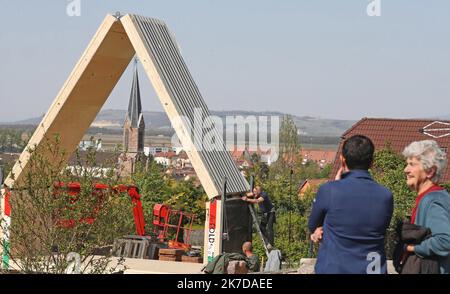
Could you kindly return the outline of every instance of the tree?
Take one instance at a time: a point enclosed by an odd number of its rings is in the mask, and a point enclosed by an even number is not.
[[[167,204],[176,209],[196,214],[195,222],[199,224],[204,222],[205,218],[205,204],[207,197],[202,187],[196,187],[194,178],[187,180],[176,180],[170,177],[170,175],[166,174],[163,167],[154,161],[150,161],[146,166],[140,163],[137,164],[135,171],[131,176],[130,181],[140,189],[141,199],[143,207],[145,219],[149,220],[153,218],[153,209],[154,205],[159,203],[163,204]]]
[[[332,165],[330,164],[326,164],[320,171],[318,177],[318,178],[325,179],[329,178],[332,171]]]
[[[300,146],[298,133],[298,129],[296,126],[294,121],[290,115],[285,115],[281,123],[280,130],[280,150],[282,161],[290,163],[296,160],[300,150]]]
[[[143,206],[144,216],[146,220],[153,219],[153,208],[155,204],[164,203],[170,198],[171,192],[170,182],[165,175],[163,167],[157,163],[151,160],[145,165],[141,162],[137,163],[135,171],[131,176],[131,182],[138,187],[141,195],[141,201]]]
[[[115,271],[122,263],[122,259],[114,260],[110,248],[115,239],[134,231],[132,223],[132,205],[129,197],[116,194],[112,189],[96,190],[93,185],[99,181],[111,187],[115,185],[118,179],[113,168],[104,166],[95,168],[91,165],[78,165],[73,169],[69,169],[66,162],[66,152],[60,148],[58,136],[41,144],[40,149],[31,148],[27,172],[20,181],[16,182],[10,198],[12,223],[9,228],[11,246],[9,251],[10,265],[25,273],[64,273],[71,269],[72,258],[75,263],[75,272],[86,273],[103,273]],[[69,189],[68,184],[76,181],[81,185],[78,192]],[[9,244],[5,238],[1,242],[2,248],[8,249]],[[95,153],[87,157],[89,161],[95,159]],[[99,249],[104,249],[103,256],[98,256]],[[6,220],[2,219],[2,228],[6,226]]]
[[[280,128],[280,155],[277,161],[270,166],[268,176],[266,182],[262,184],[263,188],[268,191],[276,205],[279,212],[283,212],[295,210],[295,203],[292,203],[293,199],[297,193],[297,188],[302,179],[302,170],[303,170],[300,152],[300,146],[298,134],[298,130],[291,116],[287,115],[283,117]]]
[[[172,185],[171,196],[167,201],[167,203],[177,210],[181,210],[186,212],[196,214],[195,223],[199,224],[203,224],[205,220],[206,209],[205,204],[208,198],[202,187],[197,187],[194,182],[193,178],[186,181],[172,181]]]
[[[267,180],[269,175],[269,166],[265,163],[261,161],[261,157],[257,153],[253,153],[251,157],[252,165],[251,167],[244,171],[247,176],[247,180],[250,180],[250,175],[254,176],[254,181],[257,183],[261,183]]]
[[[374,156],[374,163],[371,172],[374,178],[374,180],[388,188],[393,193],[394,203],[394,209],[391,223],[387,232],[386,243],[386,251],[388,258],[392,258],[392,255],[395,244],[397,238],[395,229],[398,222],[405,220],[410,215],[415,203],[416,194],[408,188],[404,172],[405,164],[405,159],[400,155],[396,153],[388,147],[387,148],[377,151]]]
[[[298,266],[301,258],[305,258],[309,256],[310,246],[309,232],[307,224],[315,193],[308,192],[303,199],[296,198],[295,200],[296,208],[290,219],[288,212],[277,213],[277,219],[275,227],[275,247],[281,251],[283,259],[286,262],[292,267]],[[255,253],[261,256],[265,256],[264,248],[258,234],[253,234],[253,242]],[[312,255],[315,256],[318,247],[314,245]],[[288,239],[290,235],[291,240]]]

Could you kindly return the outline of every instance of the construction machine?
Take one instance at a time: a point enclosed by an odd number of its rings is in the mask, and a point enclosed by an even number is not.
[[[189,242],[193,223],[196,215],[178,210],[174,210],[168,204],[155,204],[153,210],[153,220],[150,226],[146,226],[139,189],[134,185],[121,185],[110,186],[100,183],[95,183],[93,189],[92,196],[97,198],[96,206],[93,207],[91,214],[82,218],[77,220],[71,219],[61,219],[58,223],[60,226],[70,228],[75,226],[79,223],[84,223],[91,224],[95,221],[96,215],[101,208],[101,204],[104,198],[104,192],[109,189],[115,194],[120,195],[129,195],[133,205],[133,215],[136,235],[128,238],[136,238],[134,236],[145,237],[151,242],[155,241],[168,244],[168,248],[190,250],[191,246]],[[81,190],[81,186],[79,182],[64,183],[60,182],[55,185],[56,194],[64,190],[68,195],[72,196],[70,200],[74,204]]]

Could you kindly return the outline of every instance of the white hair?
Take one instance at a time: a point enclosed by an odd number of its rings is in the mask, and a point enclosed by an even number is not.
[[[424,169],[428,170],[435,166],[436,172],[432,179],[431,178],[432,182],[437,183],[441,177],[444,170],[447,164],[447,158],[446,154],[438,145],[436,141],[432,140],[425,140],[421,141],[417,141],[413,142],[406,147],[403,152],[403,156],[407,158],[411,158],[415,157],[419,161],[420,161]]]

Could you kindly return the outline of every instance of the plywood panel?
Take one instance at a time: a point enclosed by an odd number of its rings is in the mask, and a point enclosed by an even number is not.
[[[233,161],[222,140],[222,133],[216,130],[212,132],[202,126],[198,127],[197,122],[201,124],[210,116],[210,112],[183,59],[176,43],[172,35],[165,24],[160,20],[134,15],[126,15],[121,20],[127,33],[162,104],[182,144],[185,149],[204,188],[210,199],[222,194],[223,181],[227,177],[227,193],[232,194],[240,193],[249,190],[249,185]],[[203,138],[211,132],[219,143],[213,145]],[[185,118],[185,121],[180,121],[181,117]]]

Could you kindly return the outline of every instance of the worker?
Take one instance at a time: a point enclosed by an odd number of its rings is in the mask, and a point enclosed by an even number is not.
[[[261,186],[256,186],[253,190],[253,192],[250,192],[245,196],[241,199],[250,203],[259,205],[259,209],[262,214],[260,225],[260,229],[266,240],[268,244],[268,247],[273,247],[274,243],[274,231],[273,226],[276,220],[275,217],[275,208],[270,199],[267,193],[262,190]]]
[[[247,266],[250,272],[259,272],[260,270],[260,264],[258,255],[254,254],[253,251],[253,247],[252,242],[247,242],[243,243],[242,250],[243,252],[246,257]]]

